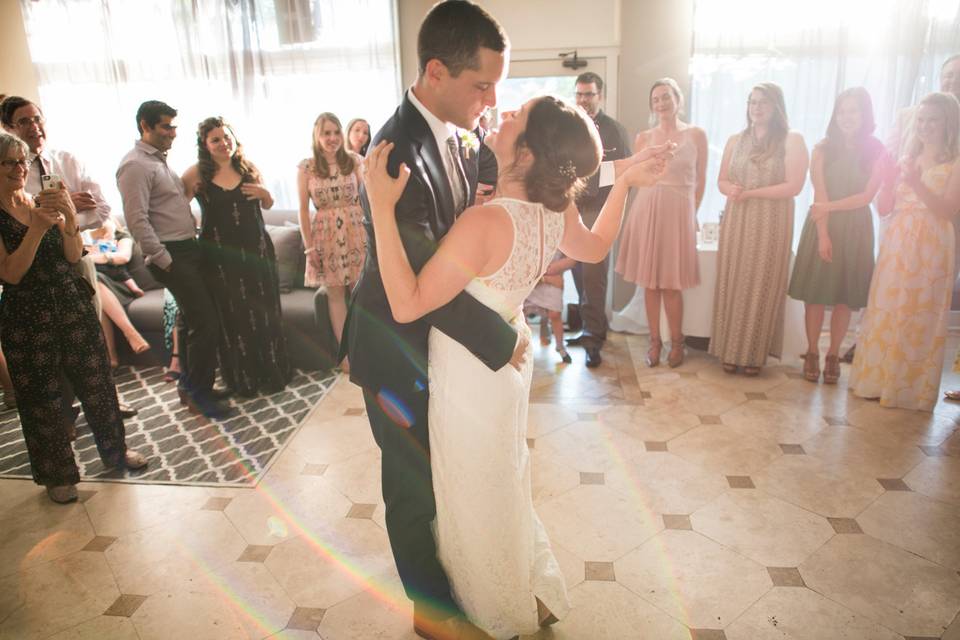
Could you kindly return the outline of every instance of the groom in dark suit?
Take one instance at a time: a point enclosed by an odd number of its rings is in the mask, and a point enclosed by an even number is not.
[[[432,326],[453,338],[494,371],[520,360],[527,345],[501,316],[465,293],[418,321],[402,325],[394,320],[381,281],[368,202],[362,193],[369,247],[364,271],[353,293],[341,349],[349,354],[352,381],[362,387],[373,434],[382,454],[382,486],[387,528],[397,568],[408,597],[414,602],[414,629],[420,637],[441,639],[489,637],[466,620],[451,596],[448,579],[437,558],[431,525],[436,511],[429,456],[428,407],[428,335]],[[394,143],[388,171],[395,176],[402,161],[411,169],[411,177],[395,209],[404,247],[414,269],[420,271],[460,213],[475,200],[483,131],[476,126],[483,112],[496,104],[496,84],[506,75],[509,43],[498,22],[478,6],[464,0],[451,0],[436,4],[424,20],[418,36],[418,78],[394,114],[373,139],[371,147],[384,139]],[[497,176],[482,176],[484,182],[494,183]]]

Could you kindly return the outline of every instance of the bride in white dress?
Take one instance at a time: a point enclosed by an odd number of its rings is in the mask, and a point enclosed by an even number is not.
[[[541,277],[558,247],[570,258],[596,263],[606,255],[618,231],[629,186],[651,186],[664,171],[664,154],[632,165],[617,179],[592,230],[584,227],[572,199],[583,180],[598,169],[602,147],[594,125],[582,112],[548,96],[528,101],[519,111],[504,113],[501,128],[487,136],[485,142],[494,152],[501,170],[495,199],[464,211],[419,275],[413,273],[401,241],[393,209],[411,173],[401,164],[397,180],[388,175],[386,165],[392,145],[382,143],[369,152],[365,177],[382,277],[393,315],[400,322],[409,322],[443,305],[464,289],[530,336],[521,309],[524,300]],[[532,364],[531,360],[492,372],[461,345],[433,328],[429,340],[429,415],[431,463],[437,511],[435,529],[439,558],[448,576],[455,598],[471,621],[497,639],[529,633],[564,616],[570,610],[565,583],[545,531],[533,507],[526,433]]]

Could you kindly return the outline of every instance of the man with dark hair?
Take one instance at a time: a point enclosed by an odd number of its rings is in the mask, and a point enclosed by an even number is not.
[[[180,177],[167,166],[166,155],[176,136],[175,109],[159,101],[143,102],[137,112],[137,127],[141,137],[130,152],[123,158],[117,171],[117,183],[122,199],[125,219],[131,234],[140,245],[149,269],[156,279],[170,290],[178,305],[182,321],[180,329],[183,371],[178,384],[179,401],[193,412],[216,418],[228,415],[232,411],[221,401],[229,395],[229,391],[214,389],[220,324],[213,302],[213,296],[201,274],[201,251],[196,235],[196,224]]]
[[[136,114],[136,123],[138,131],[142,135],[145,129],[152,129],[158,125],[165,117],[171,120],[179,114],[175,109],[163,102],[152,100],[144,102],[140,105]]]
[[[380,277],[369,207],[364,191],[365,225],[370,238],[364,271],[354,291],[344,332],[341,354],[349,353],[351,380],[361,386],[373,435],[382,452],[382,486],[388,532],[397,568],[408,597],[414,602],[414,630],[420,637],[441,639],[489,637],[466,620],[451,595],[448,579],[438,560],[431,526],[436,510],[429,458],[427,352],[429,330],[434,326],[463,345],[493,371],[523,357],[528,344],[498,314],[465,293],[416,322],[405,324],[394,321]],[[478,175],[478,152],[463,142],[476,132],[482,112],[496,104],[496,85],[506,75],[509,43],[498,23],[482,8],[464,0],[449,0],[435,5],[422,23],[418,37],[419,75],[396,111],[374,138],[371,147],[384,140],[395,143],[388,167],[394,176],[403,161],[413,172],[395,211],[407,254],[417,271],[425,264],[458,215],[475,200]]]
[[[583,326],[581,335],[566,340],[568,344],[584,346],[586,353],[586,365],[591,368],[599,366],[602,361],[600,351],[605,341],[608,324],[605,310],[609,256],[597,264],[577,263],[572,272],[580,303],[580,315]],[[595,122],[602,142],[604,162],[620,160],[630,156],[630,145],[624,126],[602,111],[603,93],[603,81],[597,73],[585,72],[578,76],[575,83],[576,102]],[[577,201],[584,224],[589,227],[593,225],[609,193],[610,186],[601,187],[601,172],[597,171],[590,179]]]

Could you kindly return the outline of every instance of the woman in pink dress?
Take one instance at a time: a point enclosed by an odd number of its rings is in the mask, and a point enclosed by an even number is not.
[[[650,344],[646,360],[648,366],[655,367],[660,363],[662,347],[660,320],[661,300],[665,309],[669,326],[671,346],[667,361],[670,367],[680,366],[684,357],[682,327],[683,305],[681,290],[699,285],[699,275],[696,244],[696,214],[704,193],[708,147],[705,131],[678,119],[683,106],[683,96],[675,80],[665,77],[655,82],[650,90],[649,103],[653,127],[637,135],[634,151],[665,143],[676,143],[675,154],[660,182],[653,186],[638,189],[622,235],[616,270],[626,280],[644,288],[645,309],[650,330]]]
[[[330,319],[336,338],[340,341],[346,316],[346,297],[361,273],[366,251],[366,233],[362,226],[363,213],[359,200],[359,187],[361,179],[361,158],[345,148],[343,130],[339,119],[330,112],[320,113],[315,123],[313,133],[313,157],[303,160],[298,166],[299,220],[307,258],[305,284],[310,287],[322,286],[326,289]],[[341,367],[345,372],[350,369],[346,359]],[[316,209],[315,215],[310,215],[310,202]]]

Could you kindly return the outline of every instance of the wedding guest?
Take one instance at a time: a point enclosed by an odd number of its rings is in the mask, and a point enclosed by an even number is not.
[[[89,232],[89,242],[85,242],[85,247],[89,253],[96,267],[98,274],[107,276],[111,281],[121,283],[134,298],[142,297],[144,293],[126,267],[132,258],[133,246],[133,239],[125,229],[118,229],[112,218],[108,218],[101,227]]]
[[[895,162],[899,162],[904,154],[915,125],[915,118],[919,109],[919,105],[914,105],[901,109],[898,113],[894,124],[884,142],[891,157]],[[947,57],[940,67],[939,80],[939,92],[951,94],[960,101],[960,53],[956,53]]]
[[[576,261],[565,256],[558,250],[553,259],[547,267],[543,275],[531,292],[524,303],[524,313],[529,314],[536,314],[540,316],[540,338],[542,347],[550,344],[550,330],[552,329],[555,345],[555,349],[563,362],[567,364],[572,363],[572,359],[565,347],[562,315],[563,305],[563,273],[575,265]]]
[[[794,198],[802,190],[808,167],[808,154],[802,135],[789,129],[782,89],[774,83],[761,83],[750,91],[747,107],[747,128],[730,138],[725,147],[719,174],[719,190],[728,197],[721,221],[714,308],[709,352],[721,361],[725,372],[734,374],[740,369],[747,376],[758,376],[768,356],[780,357],[783,337],[783,323],[792,239]]]
[[[259,392],[274,393],[283,389],[290,380],[291,372],[282,326],[278,274],[274,248],[264,224],[261,208],[269,209],[273,204],[272,196],[262,183],[262,176],[254,164],[247,159],[231,126],[222,117],[210,117],[201,122],[197,132],[198,163],[188,168],[183,177],[187,197],[196,197],[202,211],[201,238],[204,256],[202,270],[212,292],[222,328],[219,351],[220,370],[227,386],[242,396],[253,396]]]
[[[182,372],[180,364],[179,350],[180,344],[178,326],[180,324],[179,313],[175,300],[170,291],[165,289],[164,294],[163,321],[164,345],[171,355],[168,366],[165,370],[163,378],[165,382],[175,382],[179,380]]]
[[[567,340],[567,344],[583,346],[586,352],[586,366],[592,368],[598,367],[602,362],[601,350],[605,341],[607,329],[606,304],[607,278],[609,257],[597,264],[579,263],[572,272],[580,303],[579,311],[584,329],[580,335]],[[603,161],[608,162],[627,158],[630,154],[629,139],[623,126],[603,111],[604,85],[603,79],[597,73],[585,72],[577,77],[575,83],[576,102],[593,120],[599,133],[603,147]],[[585,188],[576,201],[585,224],[590,227],[596,219],[610,191],[610,186],[601,187],[601,175],[598,171],[589,180]]]
[[[960,105],[953,95],[933,92],[921,101],[915,116],[913,137],[905,149],[905,157],[886,177],[877,200],[878,214],[892,216],[879,253],[850,378],[850,388],[860,397],[879,399],[882,406],[931,411],[937,401],[953,284],[955,241],[953,226],[960,208]]]
[[[108,218],[101,227],[86,233],[85,248],[96,266],[97,276],[97,286],[102,306],[100,318],[111,366],[115,368],[119,365],[113,327],[120,329],[134,354],[142,354],[151,347],[131,322],[125,310],[134,300],[145,295],[126,268],[132,258],[133,240],[125,230],[117,228],[112,218]]]
[[[346,149],[339,119],[333,113],[323,112],[315,121],[313,132],[313,157],[301,161],[298,166],[299,220],[307,256],[305,284],[310,287],[326,287],[331,322],[337,341],[341,341],[346,312],[346,297],[361,273],[366,251],[367,236],[362,226],[363,214],[359,199],[359,188],[361,177],[361,163],[358,154]],[[349,362],[345,359],[342,365],[344,372],[349,371]],[[311,201],[317,212],[310,216]]]
[[[0,335],[16,395],[20,420],[35,482],[44,485],[53,502],[76,501],[79,473],[63,418],[58,380],[62,370],[69,379],[82,404],[103,464],[108,467],[142,468],[148,463],[144,456],[126,448],[124,428],[99,323],[91,300],[92,288],[70,265],[78,261],[83,251],[75,207],[66,188],[43,190],[37,195],[37,206],[25,190],[29,147],[17,137],[2,132],[0,142],[0,279],[4,283],[0,312]]]
[[[873,134],[875,124],[870,96],[864,88],[856,87],[838,94],[825,138],[817,144],[812,152],[810,173],[814,189],[814,201],[802,231],[789,289],[789,296],[805,302],[805,325],[808,344],[803,370],[805,379],[816,383],[820,376],[819,340],[827,304],[832,306],[829,346],[822,375],[825,383],[834,385],[840,377],[839,349],[849,327],[852,311],[866,306],[874,263],[873,222],[869,205],[879,189],[887,156],[882,144]]]
[[[886,146],[892,160],[897,163],[901,160],[908,138],[912,134],[914,119],[919,105],[913,105],[900,110],[892,127],[885,141]],[[949,56],[941,65],[939,77],[940,91],[944,93],[952,94],[960,101],[960,52]],[[844,355],[842,360],[849,363],[853,362],[856,345],[854,344]],[[879,230],[880,241],[882,240],[889,217],[880,219]],[[960,400],[960,390],[944,392],[947,398],[953,400]],[[960,253],[955,251],[955,270],[958,266],[956,259]],[[955,234],[959,230],[955,228]]]
[[[201,248],[196,238],[196,224],[180,177],[168,167],[166,156],[176,136],[176,110],[161,101],[146,101],[137,109],[136,122],[140,137],[133,148],[122,160],[117,172],[117,180],[128,228],[140,246],[149,269],[156,279],[171,291],[178,304],[184,325],[185,369],[177,384],[180,402],[192,412],[214,418],[227,416],[232,410],[222,402],[231,392],[214,388],[220,328],[213,292],[203,277]]]
[[[660,321],[661,301],[666,312],[671,341],[668,363],[670,367],[678,367],[684,360],[682,326],[683,308],[682,289],[696,287],[700,281],[696,245],[696,215],[704,194],[708,151],[707,137],[703,130],[680,120],[684,102],[679,85],[671,78],[662,78],[653,84],[649,96],[652,128],[637,134],[634,151],[640,151],[652,145],[671,143],[676,145],[675,154],[668,166],[666,175],[654,186],[638,189],[622,233],[616,270],[626,280],[644,288],[644,300],[651,341],[645,362],[650,367],[656,367],[661,361],[662,344]]]
[[[365,156],[368,148],[371,137],[369,123],[365,120],[361,118],[355,118],[350,120],[346,129],[347,132],[346,137],[348,151],[352,152],[360,156]]]
[[[38,104],[20,96],[8,96],[0,105],[0,116],[4,129],[22,139],[29,147],[27,176],[25,190],[30,195],[37,195],[42,190],[42,177],[51,174],[59,176],[69,193],[77,212],[77,218],[81,231],[95,229],[110,218],[111,208],[107,202],[97,181],[90,176],[81,160],[73,153],[53,148],[47,144],[46,120]],[[90,285],[94,292],[92,300],[98,318],[102,316],[102,301],[99,294],[95,265],[90,256],[84,256],[73,267]],[[61,380],[64,420],[71,432],[80,409],[73,404],[75,395],[66,375],[61,374]],[[121,403],[121,416],[125,418],[134,416],[138,413],[137,409]]]

